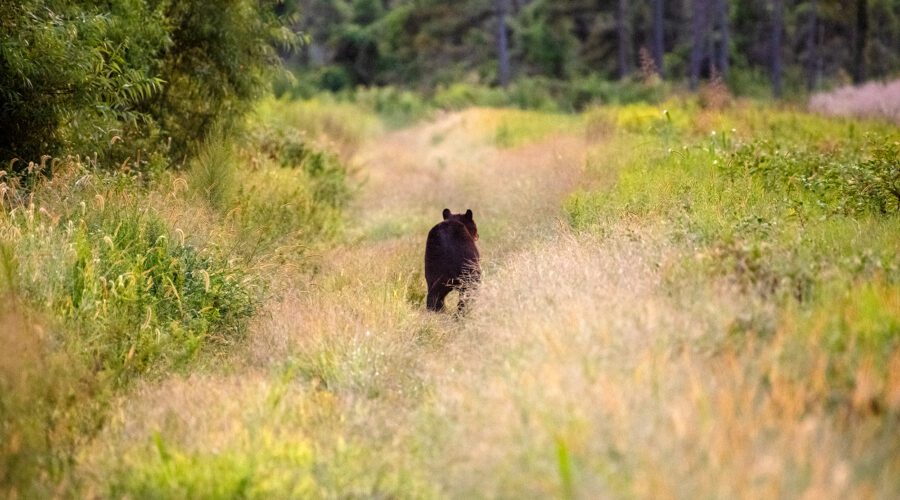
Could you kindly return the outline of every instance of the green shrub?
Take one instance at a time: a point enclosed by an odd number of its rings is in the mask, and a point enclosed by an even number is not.
[[[218,2],[183,1],[166,3],[165,22],[170,28],[171,47],[156,56],[161,58],[159,76],[166,82],[161,97],[148,104],[148,110],[158,121],[166,134],[172,137],[172,156],[180,160],[210,132],[223,124],[236,119],[248,110],[253,99],[260,97],[269,89],[273,69],[281,65],[276,46],[291,49],[300,42],[298,36],[284,26],[290,19],[279,19],[275,14],[276,0],[226,0]]]
[[[264,136],[273,133],[284,135],[301,133],[306,141],[312,141],[320,147],[336,151],[343,159],[348,159],[358,149],[362,142],[380,129],[380,123],[376,110],[343,100],[346,96],[340,95],[322,94],[313,99],[302,101],[269,98],[261,100],[257,105],[248,125],[250,141],[267,140]]]
[[[61,157],[67,153],[96,157],[99,165],[117,165],[127,158],[140,170],[148,152],[162,152],[180,161],[217,124],[236,119],[268,86],[271,69],[281,63],[274,46],[293,47],[299,40],[274,14],[275,1],[229,0],[213,4],[201,1],[151,2],[128,0],[77,2],[70,0],[27,0],[0,4],[0,101],[0,160],[21,159],[37,162],[43,153]]]
[[[757,141],[740,147],[725,164],[729,170],[742,170],[763,181],[767,189],[788,189],[789,194],[804,191],[812,194],[816,203],[832,212],[850,215],[872,213],[884,215],[900,211],[900,143],[885,136],[874,136],[867,139],[861,150],[856,150],[850,145],[823,152],[808,148],[790,148],[773,141]],[[793,203],[802,203],[802,197],[792,196]]]
[[[335,154],[316,148],[298,132],[272,129],[260,129],[255,135],[254,148],[276,162],[280,167],[300,170],[307,176],[311,184],[312,202],[319,206],[337,209],[343,208],[349,199],[350,193],[347,181],[347,169]]]
[[[394,87],[359,87],[352,94],[352,102],[377,113],[388,126],[395,127],[404,126],[428,116],[430,109],[420,96],[415,92]]]
[[[114,2],[109,10],[68,1],[27,0],[0,4],[0,68],[0,102],[0,159],[20,158],[37,161],[42,154],[59,154],[71,147],[84,154],[93,154],[95,150],[106,151],[112,136],[135,139],[139,129],[152,130],[153,118],[140,106],[161,92],[163,82],[155,71],[154,54],[167,49],[169,42],[164,29],[164,15],[161,9],[129,1]]]
[[[431,100],[438,108],[450,110],[459,110],[473,106],[501,107],[509,105],[509,98],[502,89],[464,83],[456,83],[446,86],[438,86]]]
[[[347,167],[336,154],[320,149],[308,134],[288,126],[272,127],[258,124],[253,126],[241,146],[219,141],[211,141],[202,149],[189,174],[191,188],[236,230],[235,238],[242,242],[236,249],[238,255],[251,261],[260,258],[288,259],[297,264],[307,254],[306,250],[340,232],[343,211],[351,195]]]
[[[123,175],[101,175],[77,166],[77,172],[57,175],[51,186],[38,185],[34,199],[37,204],[14,208],[4,220],[7,229],[18,233],[13,246],[20,262],[18,278],[24,296],[63,320],[67,334],[63,340],[69,351],[85,355],[96,370],[110,373],[120,385],[129,381],[135,376],[183,366],[211,343],[227,344],[239,337],[244,320],[253,312],[255,304],[254,287],[245,270],[228,262],[215,248],[197,248],[171,232],[159,215],[147,203],[134,179]]]

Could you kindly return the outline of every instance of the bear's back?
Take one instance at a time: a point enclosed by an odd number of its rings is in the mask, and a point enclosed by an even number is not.
[[[454,220],[445,220],[434,226],[429,232],[426,244],[425,259],[426,274],[432,272],[457,277],[468,266],[478,266],[479,253],[473,237],[462,223]]]

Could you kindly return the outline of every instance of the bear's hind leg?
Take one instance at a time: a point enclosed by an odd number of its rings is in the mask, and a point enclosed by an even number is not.
[[[457,315],[461,316],[465,315],[468,306],[468,302],[472,299],[472,293],[474,292],[475,286],[471,282],[459,287],[459,300],[457,306]]]
[[[481,271],[479,267],[468,264],[463,276],[458,280],[459,300],[457,307],[457,315],[462,316],[466,313],[467,306],[479,284],[481,279]]]
[[[429,288],[426,304],[427,308],[432,311],[438,312],[444,310],[444,302],[446,297],[453,288],[440,283],[436,283]]]

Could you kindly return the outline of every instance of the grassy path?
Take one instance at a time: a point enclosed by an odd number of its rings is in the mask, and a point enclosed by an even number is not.
[[[120,405],[112,422],[82,460],[86,473],[114,491],[217,497],[249,496],[384,497],[717,497],[860,493],[848,485],[848,461],[860,461],[867,435],[846,439],[826,414],[804,413],[802,388],[779,372],[786,344],[780,332],[766,345],[729,348],[728,333],[747,310],[747,297],[715,283],[674,291],[665,279],[687,251],[650,224],[621,219],[598,236],[573,233],[562,219],[562,200],[584,182],[588,158],[599,158],[600,168],[620,163],[624,146],[569,132],[563,123],[549,127],[561,133],[517,141],[497,132],[503,111],[474,109],[373,138],[356,154],[364,184],[353,205],[346,240],[322,256],[320,269],[309,283],[294,288],[255,321],[247,347],[220,368],[141,385]],[[473,209],[479,228],[485,278],[474,309],[463,320],[424,311],[422,261],[425,236],[445,206],[455,211]],[[870,493],[892,491],[887,466],[867,488]]]
[[[298,459],[310,469],[294,471],[278,481],[274,491],[318,484],[312,491],[374,494],[382,490],[416,496],[446,493],[439,479],[454,460],[435,446],[468,449],[467,443],[452,443],[453,422],[447,420],[446,393],[461,369],[471,378],[491,360],[479,347],[488,340],[474,319],[462,321],[425,312],[421,305],[424,289],[421,261],[425,235],[446,205],[456,210],[472,208],[481,227],[484,264],[488,276],[501,272],[510,256],[535,243],[558,238],[561,199],[575,187],[584,164],[585,147],[582,138],[561,136],[517,148],[501,149],[493,144],[491,111],[476,110],[444,116],[433,122],[379,137],[366,144],[357,156],[364,184],[351,211],[347,241],[323,256],[323,267],[309,286],[290,291],[254,324],[247,350],[235,357],[231,367],[142,385],[122,403],[113,421],[85,460],[87,471],[94,470],[100,483],[112,457],[127,457],[123,489],[151,491],[162,482],[187,484],[186,493],[202,491],[217,477],[242,475],[228,469],[248,467],[247,475],[267,476],[256,467],[296,468],[292,460],[279,464],[280,446],[267,440],[273,437],[287,448],[309,449],[311,456]],[[230,487],[244,487],[226,484],[214,490],[227,496]],[[451,390],[479,390],[478,384]]]

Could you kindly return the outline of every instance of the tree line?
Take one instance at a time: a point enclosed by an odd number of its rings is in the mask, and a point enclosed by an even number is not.
[[[887,77],[900,70],[900,0],[458,0],[296,0],[302,15],[299,27],[311,36],[311,42],[294,61],[298,68],[315,76],[318,85],[332,90],[360,85],[428,86],[470,79],[506,86],[514,78],[537,76],[565,80],[595,73],[610,79],[625,79],[649,70],[669,80],[685,81],[695,89],[703,79],[719,77],[738,93],[770,91],[777,96],[790,91],[813,90],[832,85]]]
[[[532,89],[553,88],[556,81],[598,86],[599,79],[630,81],[636,76],[652,74],[696,88],[704,79],[721,78],[735,93],[776,95],[889,76],[900,70],[900,0],[454,0],[180,0],[23,0],[0,2],[0,158],[13,172],[45,155],[79,154],[105,164],[124,163],[140,169],[181,164],[195,145],[222,124],[240,116],[254,98],[269,89],[273,72],[286,57],[303,85],[329,90],[386,85],[425,90],[456,82],[504,85],[522,81]]]

